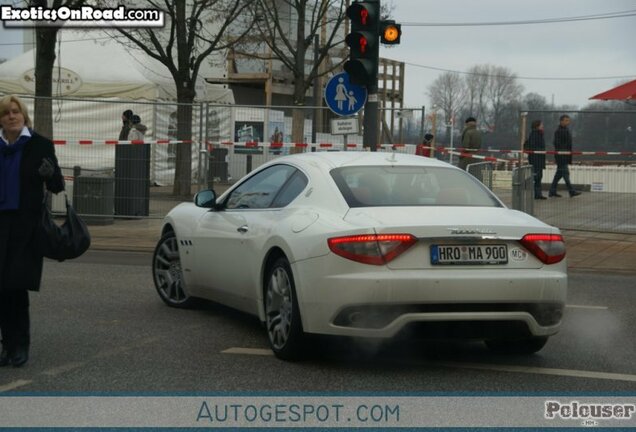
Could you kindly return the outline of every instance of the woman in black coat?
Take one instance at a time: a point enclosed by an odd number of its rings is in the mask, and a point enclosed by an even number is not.
[[[542,183],[543,170],[545,169],[545,153],[538,154],[534,153],[528,153],[528,162],[533,166],[534,186],[534,199],[547,199],[542,193],[541,187]],[[532,129],[527,142],[526,150],[535,151],[545,151],[544,127],[542,120],[534,120],[531,125],[531,129]]]
[[[38,230],[40,226],[44,187],[55,194],[64,190],[64,180],[56,157],[53,143],[48,139],[35,133],[32,129],[26,106],[17,96],[10,95],[0,99],[0,318],[0,330],[2,338],[2,349],[0,353],[0,366],[12,365],[19,368],[28,361],[30,340],[29,291],[39,290],[43,264],[42,252],[38,240]]]

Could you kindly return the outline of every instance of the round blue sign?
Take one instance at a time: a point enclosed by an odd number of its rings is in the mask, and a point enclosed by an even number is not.
[[[367,99],[367,88],[350,83],[348,74],[344,72],[331,77],[325,88],[324,95],[325,101],[330,109],[336,114],[342,116],[347,116],[355,114],[363,108]]]

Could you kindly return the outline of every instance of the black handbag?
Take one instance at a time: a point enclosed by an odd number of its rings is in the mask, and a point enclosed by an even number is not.
[[[42,205],[42,215],[40,235],[40,243],[42,255],[47,258],[62,261],[79,257],[90,247],[91,237],[85,222],[78,216],[65,194],[66,208],[67,212],[65,222],[59,227],[55,222],[53,216],[47,205],[49,193],[47,192],[44,197]]]

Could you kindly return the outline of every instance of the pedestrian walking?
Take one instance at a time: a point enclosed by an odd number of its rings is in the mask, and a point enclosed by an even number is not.
[[[468,117],[465,122],[465,126],[462,132],[462,141],[463,153],[469,153],[478,151],[481,148],[482,140],[481,132],[477,128],[477,120],[473,117]],[[473,157],[467,157],[463,156],[459,158],[458,167],[464,170],[466,170],[468,164],[472,162]]]
[[[562,178],[565,182],[571,198],[581,194],[581,192],[575,190],[570,181],[570,177],[569,166],[572,162],[572,155],[571,154],[555,154],[555,160],[557,167],[549,192],[549,197],[562,197],[557,192],[558,183]],[[571,122],[571,118],[565,114],[560,117],[560,123],[555,131],[553,144],[556,152],[571,152],[573,147],[571,132],[568,127]]]
[[[542,183],[543,171],[545,168],[545,153],[533,153],[536,152],[541,152],[545,151],[544,126],[542,120],[534,120],[531,125],[531,131],[524,150],[529,150],[528,158],[528,162],[532,165],[534,182],[534,198],[542,200],[548,199],[542,194]]]
[[[26,106],[16,95],[9,95],[0,99],[0,329],[3,347],[0,353],[0,366],[12,365],[18,368],[28,362],[30,341],[29,291],[39,291],[43,265],[43,256],[38,236],[41,225],[41,215],[44,196],[43,187],[54,193],[64,190],[64,180],[56,157],[53,142],[33,131]]]
[[[136,115],[132,115],[131,120],[131,127],[130,131],[128,135],[128,140],[133,141],[143,141],[147,130],[147,127],[143,124],[141,122],[140,116]]]
[[[132,125],[132,121],[133,111],[129,109],[122,112],[122,128],[119,135],[119,140],[122,141],[128,140],[128,136]]]

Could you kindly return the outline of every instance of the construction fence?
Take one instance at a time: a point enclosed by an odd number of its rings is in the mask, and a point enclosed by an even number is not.
[[[183,198],[172,195],[178,146],[188,147],[191,161],[192,192],[210,187],[225,189],[259,166],[284,155],[311,152],[363,150],[360,119],[355,117],[358,122],[357,132],[347,134],[324,132],[314,127],[312,120],[317,107],[304,107],[304,142],[292,142],[292,110],[300,107],[253,107],[200,103],[192,105],[192,140],[178,140],[177,103],[72,99],[53,99],[53,136],[57,155],[67,181],[67,191],[77,210],[93,223],[112,223],[117,218],[161,218]],[[570,168],[572,182],[584,195],[535,202],[524,195],[531,184],[526,174],[523,181],[513,171],[527,164],[525,154],[520,148],[520,135],[507,146],[496,148],[489,144],[489,136],[485,133],[481,152],[469,153],[475,162],[468,170],[490,188],[509,206],[534,215],[547,223],[566,229],[636,233],[636,146],[630,127],[632,119],[636,119],[636,111],[616,113],[614,118],[610,112],[572,116],[579,121],[579,129],[574,129],[574,163]],[[382,123],[393,116],[405,121],[395,122],[415,134],[392,132],[393,137],[409,137],[410,142],[384,144],[377,150],[414,154],[421,135],[428,130],[422,119],[423,111],[414,110],[405,118],[403,113],[389,110],[380,115]],[[142,141],[119,140],[122,112],[129,109],[139,116],[147,129]],[[558,115],[551,112],[543,114],[546,122],[547,165],[543,178],[543,186],[546,191],[555,172],[550,129]],[[455,163],[459,157],[468,155],[463,149],[435,145],[430,149],[433,157]],[[609,127],[601,128],[597,147],[584,138],[582,123],[596,123]],[[54,197],[53,211],[64,212],[64,197]],[[25,102],[33,109],[33,98],[24,97]],[[527,113],[528,119],[541,115],[537,113]],[[622,135],[611,128],[620,128]]]

